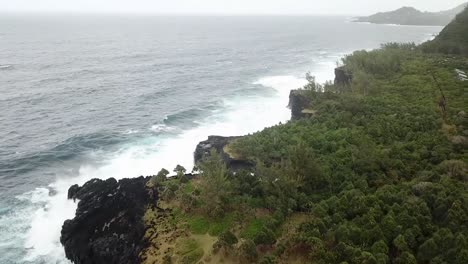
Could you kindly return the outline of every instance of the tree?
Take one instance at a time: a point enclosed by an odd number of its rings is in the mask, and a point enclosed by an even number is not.
[[[186,170],[183,166],[179,165],[177,165],[173,171],[177,173],[177,175],[184,174],[185,174]]]
[[[407,251],[405,251],[396,259],[395,263],[400,264],[417,264],[417,261],[413,254]]]
[[[240,243],[238,250],[238,254],[239,258],[245,263],[246,261],[247,263],[256,261],[258,257],[258,252],[257,254],[255,243],[251,240],[242,240]]]
[[[238,240],[236,236],[230,231],[225,231],[220,235],[218,239],[213,245],[213,252],[216,254],[220,249],[224,250],[224,253],[228,253],[228,251],[232,249],[233,245],[237,244]]]
[[[322,92],[323,90],[323,86],[318,83],[315,76],[312,76],[310,72],[307,72],[305,77],[308,82],[303,88],[306,90],[316,92]]]
[[[408,246],[403,235],[398,235],[393,241],[394,246],[400,251],[398,252],[403,252],[409,250]]]
[[[219,237],[219,239],[228,245],[231,246],[239,242],[237,238],[231,231],[224,231]]]
[[[431,238],[426,241],[419,247],[418,254],[418,261],[422,262],[426,262],[430,260],[438,254],[438,249],[437,245],[434,240],[434,239]]]
[[[379,240],[372,245],[371,250],[374,255],[376,255],[380,253],[387,255],[389,250],[387,245],[383,240]]]
[[[356,263],[369,264],[377,264],[377,259],[369,252],[363,251],[355,260]]]
[[[165,170],[167,169],[162,168],[158,173],[158,174],[152,177],[151,180],[150,179],[152,185],[155,186],[167,180],[167,175],[169,175],[169,171]]]
[[[204,205],[205,211],[209,214],[218,208],[224,208],[228,200],[229,195],[232,193],[232,186],[228,178],[228,172],[225,164],[218,153],[213,149],[208,157],[200,163],[199,167],[201,172],[200,177],[200,199]]]
[[[261,231],[257,233],[254,239],[255,244],[258,245],[262,244],[263,245],[270,245],[275,243],[276,242],[275,235],[271,230],[265,227],[261,230]]]
[[[300,189],[306,193],[312,193],[313,191],[325,186],[326,183],[325,178],[321,172],[317,164],[312,151],[305,143],[302,139],[297,145],[290,148],[288,152],[288,159],[285,165],[285,169],[288,177],[291,181],[295,182]]]
[[[171,200],[176,197],[176,192],[179,188],[179,185],[176,183],[172,181],[169,181],[167,185],[164,186],[164,189],[161,195],[161,197],[162,199],[167,201]]]
[[[177,176],[181,183],[186,183],[188,180],[189,179],[185,176],[186,170],[183,166],[179,165],[178,164],[174,170],[175,173],[176,171]]]

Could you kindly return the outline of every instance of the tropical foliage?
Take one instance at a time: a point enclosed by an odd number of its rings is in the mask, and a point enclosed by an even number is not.
[[[161,194],[162,200],[172,205],[174,222],[185,225],[192,234],[209,234],[218,237],[213,244],[213,254],[222,252],[223,256],[237,262],[288,263],[293,260],[302,263],[468,263],[468,194],[467,153],[468,141],[466,91],[468,82],[460,80],[455,69],[468,71],[467,58],[425,53],[429,46],[419,47],[412,44],[398,44],[392,43],[373,51],[357,51],[343,59],[343,70],[353,79],[348,85],[332,84],[318,85],[310,74],[302,94],[315,114],[311,117],[275,126],[232,142],[227,148],[239,158],[255,163],[255,168],[250,171],[230,172],[215,151],[199,166],[200,174],[189,181],[181,181],[186,170],[181,167],[175,168],[178,175],[175,179],[166,179],[167,171],[162,171],[151,181]]]

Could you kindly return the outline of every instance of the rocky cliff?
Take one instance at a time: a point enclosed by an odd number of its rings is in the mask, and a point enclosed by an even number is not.
[[[291,90],[289,97],[289,105],[288,105],[291,110],[291,120],[298,120],[304,118],[309,118],[313,117],[317,114],[312,105],[310,97],[310,90],[297,89],[299,90]],[[348,87],[351,85],[353,77],[352,73],[347,70],[343,65],[334,69],[335,76],[334,83],[335,86]]]
[[[76,264],[113,263],[126,264],[139,263],[139,254],[146,244],[144,240],[145,227],[143,220],[143,216],[149,203],[158,199],[155,192],[151,197],[145,186],[149,178],[140,177],[131,179],[125,179],[118,181],[113,178],[104,181],[97,179],[89,181],[82,186],[75,185],[69,188],[68,199],[79,200],[75,218],[64,222],[61,233],[61,242],[65,249],[66,257]]]
[[[347,86],[351,85],[353,76],[352,75],[349,71],[348,72],[344,66],[339,67],[335,68],[335,75],[334,84],[337,85]]]
[[[255,165],[251,162],[237,157],[228,151],[227,147],[229,143],[237,139],[242,137],[240,136],[229,137],[215,136],[209,136],[207,140],[200,142],[196,147],[194,154],[195,165],[201,161],[205,158],[210,155],[211,150],[213,149],[220,154],[225,163],[228,168],[233,171],[237,171],[241,169],[251,169]]]
[[[305,91],[303,90],[291,90],[289,97],[289,105],[288,105],[291,110],[291,120],[297,120],[306,117],[306,113],[302,112],[310,105],[310,101],[306,95]]]

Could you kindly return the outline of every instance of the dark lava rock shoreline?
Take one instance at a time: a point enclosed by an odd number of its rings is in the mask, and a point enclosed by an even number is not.
[[[66,257],[76,264],[115,263],[130,264],[139,263],[139,254],[146,245],[144,239],[145,229],[143,218],[147,204],[153,199],[157,199],[156,195],[151,196],[145,186],[149,178],[140,177],[131,179],[125,179],[118,181],[113,178],[104,181],[97,179],[90,180],[81,187],[74,185],[69,189],[68,198],[79,200],[75,218],[65,221],[62,228],[60,240],[65,249]]]

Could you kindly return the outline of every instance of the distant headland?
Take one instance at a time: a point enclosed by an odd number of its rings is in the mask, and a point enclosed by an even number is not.
[[[386,24],[409,25],[434,26],[445,26],[451,22],[455,17],[458,14],[463,11],[466,6],[468,6],[468,2],[449,10],[437,12],[423,12],[412,7],[403,7],[399,9],[393,11],[387,12],[381,12],[374,14],[370,16],[358,17],[353,22],[367,22],[375,24]]]

